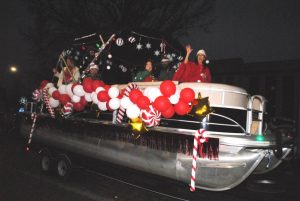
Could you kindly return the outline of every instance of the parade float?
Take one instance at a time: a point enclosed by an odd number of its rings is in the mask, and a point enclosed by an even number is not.
[[[230,189],[240,184],[251,174],[268,172],[278,166],[281,162],[292,150],[292,145],[289,138],[269,129],[265,120],[266,101],[263,96],[256,95],[250,96],[244,89],[224,84],[210,83],[179,83],[172,80],[148,82],[132,82],[125,84],[106,85],[102,80],[95,80],[85,77],[78,83],[72,83],[56,87],[54,83],[43,81],[33,94],[34,102],[27,103],[24,112],[19,114],[20,132],[27,141],[27,151],[36,145],[41,156],[41,169],[47,173],[53,166],[60,178],[68,176],[71,168],[73,155],[104,161],[187,183],[192,191],[198,188],[215,191],[221,191]],[[278,146],[278,137],[282,143]]]

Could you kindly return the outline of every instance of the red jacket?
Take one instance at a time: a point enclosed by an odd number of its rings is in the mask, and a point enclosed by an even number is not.
[[[189,62],[187,63],[181,63],[178,69],[175,73],[173,77],[173,80],[181,82],[209,82],[207,83],[211,82],[211,74],[209,68],[205,67],[201,64],[198,64],[198,65],[193,62]]]

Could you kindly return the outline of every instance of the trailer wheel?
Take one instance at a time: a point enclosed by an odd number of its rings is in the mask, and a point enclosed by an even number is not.
[[[40,168],[43,173],[48,174],[53,170],[53,164],[54,162],[49,152],[45,151],[43,151],[41,152],[40,163]]]
[[[58,155],[57,164],[57,176],[58,174],[59,178],[61,178],[65,180],[70,176],[71,170],[71,161],[67,155],[60,155],[59,157]]]

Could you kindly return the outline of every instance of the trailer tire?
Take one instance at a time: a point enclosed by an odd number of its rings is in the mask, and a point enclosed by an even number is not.
[[[59,155],[57,159],[57,164],[56,168],[58,177],[64,180],[67,180],[69,178],[71,171],[72,167],[70,158],[67,155],[63,154],[64,155]]]
[[[40,161],[40,169],[42,173],[46,174],[50,174],[52,172],[53,168],[54,161],[51,156],[49,152],[45,151],[43,151],[41,152]]]

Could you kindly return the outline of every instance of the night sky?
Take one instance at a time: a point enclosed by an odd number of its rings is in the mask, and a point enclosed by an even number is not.
[[[195,29],[190,31],[189,35],[180,39],[183,45],[189,43],[193,46],[194,53],[200,48],[205,48],[210,59],[242,58],[246,62],[293,60],[300,59],[299,52],[300,54],[300,1],[294,0],[274,0],[270,1],[264,0],[253,0],[249,1],[239,0],[217,0],[215,10],[215,21],[206,32]],[[32,55],[29,54],[29,47],[22,37],[21,30],[27,27],[30,22],[30,16],[25,9],[22,0],[11,0],[1,4],[0,16],[1,30],[0,34],[1,46],[1,50],[0,65],[1,69],[0,80],[0,86],[8,89],[8,96],[11,96],[11,86],[15,84],[18,76],[22,76],[22,68],[25,69],[31,68],[32,62]],[[20,69],[17,76],[9,73],[8,69],[10,65],[17,65]],[[51,73],[51,66],[45,68]],[[20,94],[26,97],[31,94]]]

